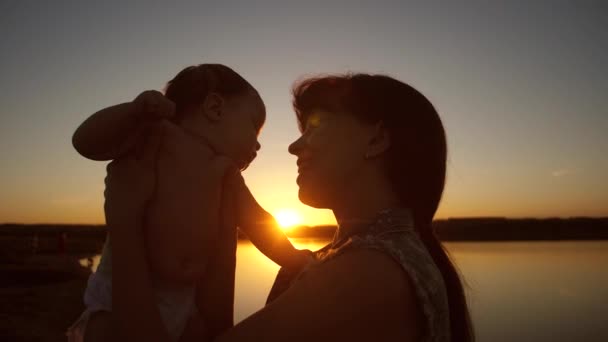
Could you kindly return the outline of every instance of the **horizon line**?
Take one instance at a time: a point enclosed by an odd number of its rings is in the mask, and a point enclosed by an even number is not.
[[[438,218],[433,220],[433,222],[438,221],[463,220],[539,220],[565,220],[588,219],[598,219],[596,220],[608,219],[608,216],[532,216],[510,217],[508,216],[454,216],[456,217]],[[74,226],[105,226],[107,223],[68,223],[40,222],[30,223],[8,222],[1,222],[0,226],[13,225],[29,226],[38,225],[51,225]],[[294,228],[299,227],[311,227],[332,226],[336,226],[337,223],[326,223],[312,225],[302,224],[290,226]]]

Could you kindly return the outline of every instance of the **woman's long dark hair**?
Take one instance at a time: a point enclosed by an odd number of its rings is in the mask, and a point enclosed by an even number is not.
[[[310,78],[300,82],[293,88],[293,104],[301,129],[312,110],[323,110],[350,114],[367,123],[382,123],[389,132],[391,143],[388,152],[388,175],[402,203],[412,210],[416,229],[442,275],[447,291],[449,306],[451,334],[452,341],[473,341],[474,337],[467,304],[462,284],[458,273],[432,228],[432,220],[438,207],[444,189],[446,169],[447,147],[444,129],[437,111],[426,97],[409,85],[384,75],[348,74],[344,75]]]

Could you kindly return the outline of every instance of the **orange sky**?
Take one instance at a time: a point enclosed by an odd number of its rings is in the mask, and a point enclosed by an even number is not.
[[[287,153],[287,146],[299,136],[288,92],[295,79],[324,72],[359,71],[385,73],[412,84],[430,98],[439,111],[447,131],[449,150],[448,179],[444,198],[437,217],[488,216],[529,217],[608,216],[608,135],[607,94],[608,90],[608,31],[601,8],[576,3],[530,3],[524,11],[516,4],[439,5],[409,6],[399,2],[383,5],[335,6],[313,1],[293,7],[216,4],[212,13],[202,2],[141,7],[115,2],[56,4],[17,2],[0,6],[1,56],[0,133],[0,222],[102,223],[104,164],[83,159],[71,148],[71,134],[88,115],[105,106],[131,100],[144,89],[160,89],[184,66],[206,62],[223,63],[235,69],[256,87],[267,104],[268,118],[260,139],[262,151],[244,177],[261,204],[273,214],[282,209],[296,209],[309,225],[335,223],[331,212],[304,207],[297,199],[295,158]]]

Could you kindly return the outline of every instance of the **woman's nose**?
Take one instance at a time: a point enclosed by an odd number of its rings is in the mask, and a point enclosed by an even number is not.
[[[261,145],[260,143],[256,141],[256,152],[260,150],[261,149]]]
[[[288,149],[289,153],[297,156],[302,149],[303,141],[303,136],[302,136],[289,145]]]

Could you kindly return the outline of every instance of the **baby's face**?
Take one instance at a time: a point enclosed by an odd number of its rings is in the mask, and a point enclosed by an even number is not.
[[[186,115],[179,124],[183,129],[205,140],[218,153],[233,159],[240,170],[244,169],[253,161],[260,146],[257,139],[265,120],[265,105],[257,93],[253,91],[238,96],[222,97],[217,94],[208,96],[204,103],[190,115]]]
[[[217,141],[219,152],[233,159],[237,164],[240,169],[245,169],[253,160],[256,156],[260,146],[257,140],[265,120],[265,107],[263,102],[257,93],[252,91],[246,94],[228,99],[225,103],[222,112],[221,124],[216,127],[220,130]]]

